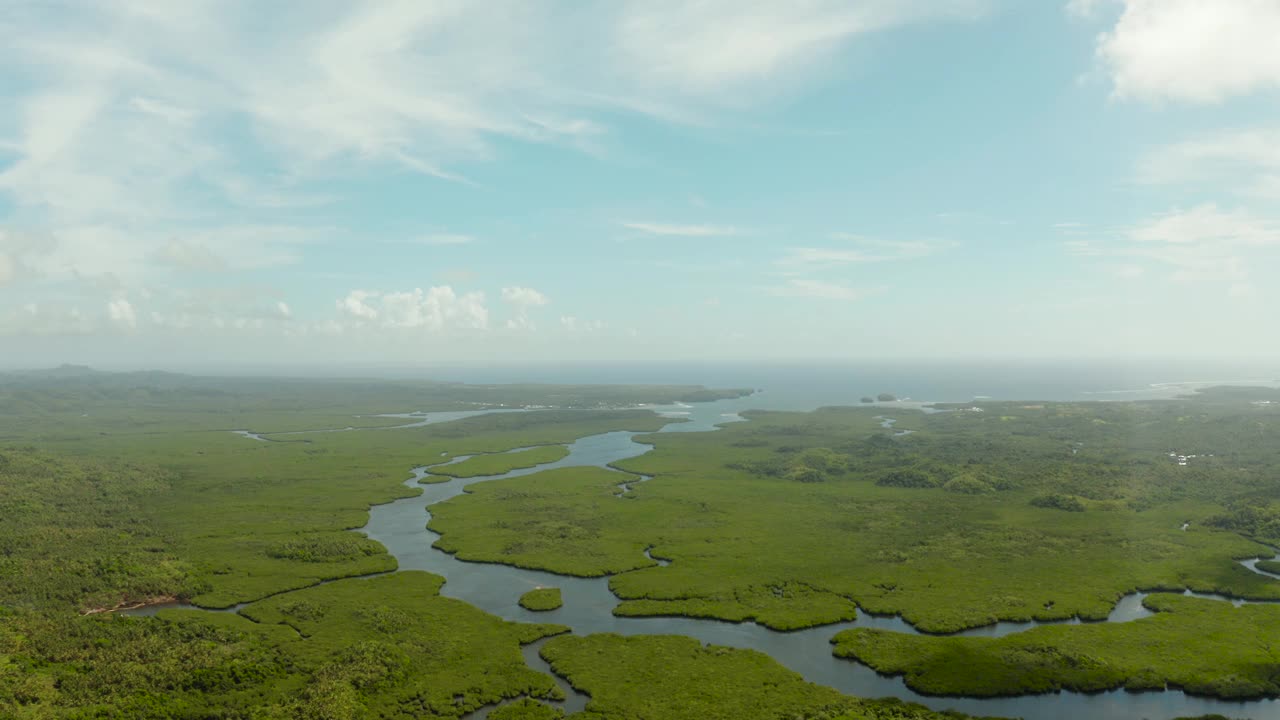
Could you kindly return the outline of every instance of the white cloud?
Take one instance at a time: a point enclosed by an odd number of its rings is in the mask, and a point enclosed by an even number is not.
[[[644,113],[664,121],[708,121],[719,113],[763,104],[804,75],[833,75],[838,65],[821,61],[861,35],[911,23],[970,17],[987,4],[979,0],[806,0],[758,3],[632,0],[596,4],[391,0],[369,4],[217,2],[194,0],[180,3],[115,2],[78,4],[74,13],[34,4],[0,21],[0,64],[12,80],[0,90],[0,103],[12,110],[0,119],[0,197],[13,224],[34,230],[42,241],[40,262],[8,264],[63,279],[109,272],[132,281],[164,267],[241,270],[298,262],[303,244],[334,229],[288,224],[278,213],[328,202],[311,184],[362,166],[393,167],[464,181],[461,165],[493,157],[503,142],[551,143],[593,151],[608,140],[618,113]],[[694,236],[733,234],[733,228],[636,222],[637,232]],[[427,244],[461,244],[462,234],[426,237]],[[286,27],[288,32],[261,34],[260,27]]]
[[[531,288],[514,286],[502,288],[501,293],[503,299],[514,307],[514,315],[505,322],[508,329],[532,331],[536,329],[536,325],[528,315],[531,308],[547,305],[550,301],[545,294]]]
[[[1254,246],[1280,244],[1280,229],[1275,224],[1253,216],[1245,211],[1223,211],[1213,204],[1203,204],[1187,210],[1176,210],[1137,226],[1129,234],[1135,241],[1166,243],[1177,245]]]
[[[563,328],[571,333],[584,332],[593,332],[603,330],[606,326],[605,322],[598,320],[583,320],[573,316],[561,316],[560,323]]]
[[[748,3],[735,0],[641,0],[624,4],[615,38],[620,49],[627,78],[641,87],[656,87],[686,95],[730,97],[735,105],[751,101],[743,90],[778,90],[760,81],[765,78],[814,70],[843,43],[856,36],[938,17],[974,15],[985,3],[961,0],[912,1],[900,0],[800,0]]]
[[[1065,244],[1071,254],[1087,257],[1127,259],[1127,277],[1139,275],[1143,266],[1133,265],[1133,261],[1143,261],[1172,271],[1171,279],[1182,281],[1205,280],[1223,281],[1236,285],[1249,284],[1249,278],[1257,268],[1274,267],[1280,242],[1280,223],[1256,216],[1243,210],[1226,211],[1213,204],[1204,204],[1188,209],[1177,209],[1141,222],[1126,230],[1119,239],[1109,242],[1077,240]]]
[[[1164,184],[1184,183],[1204,186],[1227,187],[1244,196],[1280,201],[1280,127],[1222,131],[1162,147],[1146,156],[1139,165],[1138,178],[1145,183]]]
[[[379,327],[394,329],[423,329],[431,331],[450,329],[486,329],[490,323],[483,293],[477,292],[459,294],[449,285],[408,291],[384,292],[354,290],[336,303],[340,313],[362,325],[376,322]]]
[[[540,306],[549,304],[550,300],[543,293],[531,288],[516,286],[502,288],[501,293],[504,300],[520,308],[526,308]]]
[[[338,300],[336,304],[340,312],[358,320],[375,320],[378,316],[378,312],[367,301],[378,296],[378,293],[364,290],[351,290],[346,297]]]
[[[1127,99],[1210,103],[1253,92],[1280,90],[1280,4],[1273,0],[1122,0],[1124,8],[1114,28],[1099,35],[1097,55],[1112,79],[1116,96]],[[1077,0],[1068,7],[1089,12],[1099,3]]]
[[[0,251],[0,288],[12,282],[17,274],[17,262],[6,253]]]
[[[739,230],[732,227],[701,224],[672,224],[645,222],[624,222],[620,224],[625,228],[652,235],[690,237],[705,237],[730,236],[739,234]]]
[[[883,289],[875,288],[871,289],[851,287],[846,285],[801,278],[792,278],[783,285],[769,288],[769,292],[775,296],[816,298],[834,300],[849,301],[860,300],[878,293]]]
[[[137,319],[135,311],[131,303],[126,298],[117,298],[110,301],[107,305],[108,316],[112,322],[129,329],[133,329],[137,327]]]
[[[282,301],[277,301],[275,308],[280,318],[287,319],[291,318],[293,314],[289,305]]]

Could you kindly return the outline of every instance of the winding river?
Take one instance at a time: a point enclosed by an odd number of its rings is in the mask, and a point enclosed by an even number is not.
[[[608,588],[608,578],[585,579],[494,564],[464,562],[431,546],[439,536],[426,528],[431,506],[461,494],[469,484],[518,477],[553,468],[573,466],[602,466],[648,452],[652,447],[634,442],[635,432],[613,432],[582,438],[568,446],[570,453],[559,461],[503,474],[420,484],[429,475],[429,467],[415,468],[405,485],[423,488],[423,494],[370,508],[370,521],[359,531],[383,544],[404,569],[429,571],[447,578],[441,594],[463,600],[485,611],[512,621],[566,624],[578,635],[597,633],[687,635],[706,643],[762,651],[808,680],[853,695],[868,697],[894,696],[938,709],[1037,720],[1125,720],[1219,713],[1234,718],[1265,720],[1280,717],[1280,699],[1239,702],[1191,696],[1177,690],[1135,693],[1121,690],[1092,694],[1070,692],[991,699],[923,696],[908,688],[900,677],[882,676],[862,664],[832,656],[829,640],[836,632],[853,627],[871,627],[916,634],[915,628],[898,618],[859,614],[856,621],[789,632],[772,631],[757,624],[686,618],[620,618],[611,614],[618,601]],[[696,405],[657,409],[665,415],[687,421],[670,423],[660,432],[701,432],[744,419],[736,413],[748,406],[745,398]],[[538,586],[561,587],[564,607],[548,612],[530,612],[516,603],[521,593]],[[1152,614],[1142,606],[1142,592],[1122,597],[1107,620],[1111,622],[1131,621]],[[967,635],[999,636],[1026,630],[1040,623],[1000,623],[963,632]],[[556,677],[568,699],[560,704],[568,713],[583,709],[588,698]],[[538,654],[541,641],[524,647],[523,654],[530,667],[555,676]],[[619,493],[647,478],[620,481]],[[472,716],[486,718],[491,707]],[[1256,560],[1242,563],[1251,570]]]

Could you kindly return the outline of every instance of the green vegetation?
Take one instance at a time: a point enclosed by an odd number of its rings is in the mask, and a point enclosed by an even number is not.
[[[437,593],[443,579],[421,572],[316,585],[322,581],[395,569],[395,562],[379,544],[348,531],[365,523],[369,505],[418,492],[403,485],[411,467],[462,454],[498,453],[532,445],[563,445],[585,435],[616,430],[652,431],[669,422],[643,410],[553,410],[477,417],[423,428],[278,436],[293,442],[256,442],[226,432],[241,426],[265,431],[398,424],[405,419],[362,417],[357,414],[414,409],[464,409],[515,398],[526,404],[617,405],[673,400],[666,389],[625,388],[473,387],[452,385],[189,378],[156,373],[115,375],[69,370],[43,375],[0,377],[0,570],[0,718],[257,718],[263,719],[452,718],[505,698],[559,696],[553,680],[526,667],[519,646],[565,628],[509,623]],[[97,610],[180,599],[216,607],[268,597],[239,614],[165,609],[156,617],[128,617]]]
[[[437,595],[444,579],[424,572],[404,572],[366,580],[348,580],[271,598],[244,609],[243,615],[262,624],[284,624],[296,630],[302,639],[284,646],[294,664],[311,672],[311,685],[318,699],[335,690],[345,695],[349,684],[354,691],[367,690],[359,700],[377,717],[456,717],[502,699],[524,695],[559,699],[561,693],[550,677],[526,668],[518,646],[567,630],[560,626],[510,623],[491,616],[460,601]],[[353,651],[376,665],[372,671],[352,666]]]
[[[1174,685],[1194,694],[1245,699],[1280,693],[1280,605],[1246,605],[1238,608],[1227,602],[1156,593],[1143,601],[1157,615],[1126,623],[1044,626],[999,638],[966,637],[960,638],[918,636],[868,629],[845,630],[834,638],[836,655],[856,659],[885,674],[904,674],[908,686],[929,694],[988,696],[1051,692],[1060,689],[1093,692],[1121,687],[1131,690],[1161,689]]]
[[[547,611],[560,608],[563,604],[561,590],[557,588],[536,588],[521,595],[518,602],[525,609],[533,611]]]
[[[347,580],[273,598],[246,609],[245,616],[170,609],[153,618],[22,613],[0,625],[0,716],[24,718],[87,717],[155,718],[194,717],[326,718],[456,718],[483,705],[522,695],[558,699],[562,694],[551,678],[526,668],[519,646],[565,630],[558,626],[509,623],[437,594],[443,579],[426,573],[406,572],[368,580]]]
[[[806,681],[760,652],[704,645],[691,638],[672,636],[624,636],[604,634],[585,637],[567,636],[552,639],[541,650],[542,657],[576,689],[592,696],[582,716],[586,720],[602,720],[606,718],[660,718],[664,720],[770,720],[937,720],[963,716],[932,711],[920,706],[892,700],[858,700]]]
[[[182,562],[189,583],[170,592],[128,596],[135,601],[156,594],[186,594],[203,607],[225,607],[328,580],[394,570],[396,562],[379,547],[348,531],[366,524],[369,506],[420,492],[404,485],[410,468],[438,461],[443,456],[496,453],[533,444],[564,444],[586,435],[614,430],[654,430],[669,422],[646,411],[549,411],[485,415],[448,423],[408,429],[295,435],[300,442],[257,442],[225,432],[182,432],[120,436],[110,435],[41,443],[50,451],[71,461],[141,467],[169,480],[161,487],[139,489],[136,511],[120,510],[120,522],[134,522],[163,538],[164,552]],[[68,547],[68,557],[79,551]]]
[[[1260,570],[1275,574],[1280,574],[1280,561],[1272,560],[1260,560],[1256,563],[1256,567]]]
[[[503,453],[481,454],[455,464],[437,466],[430,469],[432,474],[463,478],[504,474],[513,470],[530,468],[560,460],[569,455],[569,451],[564,445],[547,445]]]
[[[1280,414],[1210,393],[1189,400],[1145,403],[985,403],[986,412],[891,413],[899,428],[917,431],[897,438],[875,418],[883,409],[829,408],[809,413],[751,412],[749,421],[714,433],[650,435],[638,439],[655,444],[654,452],[617,463],[628,472],[655,476],[617,501],[618,474],[579,467],[473,486],[468,493],[433,508],[432,528],[444,535],[437,544],[462,557],[584,576],[614,574],[610,586],[623,600],[618,615],[683,615],[759,622],[775,629],[791,629],[853,618],[856,606],[878,614],[898,613],[924,631],[948,632],[1003,620],[1104,619],[1120,596],[1138,589],[1193,590],[1260,599],[1280,599],[1280,583],[1241,568],[1234,560],[1267,552],[1253,541],[1205,522],[1242,503],[1280,496],[1273,468],[1280,465]],[[1168,448],[1193,446],[1216,455],[1186,468],[1167,461]],[[661,568],[643,557],[645,547],[673,563]]]
[[[565,717],[564,712],[560,709],[529,698],[523,698],[512,703],[496,709],[489,714],[489,720],[560,720]]]
[[[1206,525],[1240,533],[1271,545],[1280,545],[1280,503],[1266,497],[1248,497],[1229,504],[1224,512],[1215,515],[1205,520]]]
[[[191,564],[178,558],[169,547],[171,539],[161,532],[144,507],[148,501],[169,492],[174,475],[161,469],[57,458],[30,448],[0,449],[0,552],[0,606],[25,609],[46,608],[86,611],[158,598],[188,597],[206,588],[191,576]]]
[[[111,434],[171,433],[176,431],[250,429],[259,432],[400,425],[408,420],[375,416],[386,413],[532,407],[543,408],[609,409],[651,404],[704,401],[749,395],[750,389],[712,390],[698,386],[501,384],[479,385],[424,381],[394,381],[363,379],[238,378],[200,377],[162,372],[107,373],[73,365],[52,370],[0,374],[0,442],[17,438],[72,438],[105,432]]]
[[[448,469],[498,473],[590,434],[621,430],[651,433],[670,421],[624,405],[718,396],[695,388],[589,388],[191,378],[161,374],[110,375],[72,369],[0,381],[0,718],[454,718],[483,705],[511,699],[494,717],[560,717],[555,682],[524,665],[519,646],[564,630],[557,626],[508,623],[438,594],[441,579],[418,571],[354,580],[396,568],[380,544],[349,531],[366,523],[369,505],[412,495],[407,469],[477,455]],[[611,579],[621,615],[685,615],[760,622],[782,630],[853,618],[857,609],[900,614],[923,629],[945,631],[1005,620],[1105,616],[1119,595],[1139,588],[1213,591],[1280,600],[1280,582],[1248,572],[1234,560],[1271,552],[1258,542],[1280,543],[1280,407],[1249,404],[1268,392],[1224,390],[1166,403],[987,403],[932,415],[893,410],[894,429],[882,428],[873,408],[830,408],[811,413],[758,413],[719,432],[643,436],[656,450],[618,463],[624,473],[593,467],[566,468],[481,484],[432,511],[440,546],[462,557]],[[1003,639],[883,637],[863,630],[841,636],[838,652],[863,653],[924,683],[969,683],[1016,693],[1027,687],[1149,687],[1166,682],[1229,698],[1275,693],[1270,646],[1280,609],[1156,596],[1157,616],[1123,625],[1057,626]],[[915,706],[860,701],[809,685],[759,654],[700,646],[690,639],[604,637],[551,639],[546,656],[594,698],[587,717],[941,718]],[[558,406],[413,428],[326,432],[322,429],[403,424],[377,413],[505,406]],[[145,619],[92,611],[176,598],[213,608],[254,601],[242,615],[173,609]],[[270,433],[312,429],[261,443],[226,432],[239,427]],[[1170,447],[1199,454],[1190,467],[1168,461]],[[955,667],[987,668],[986,679],[949,675]],[[637,474],[654,476],[619,496],[617,486]]]
[[[643,555],[647,545],[643,540],[631,540],[609,532],[608,524],[630,517],[621,506],[630,504],[615,497],[616,485],[630,476],[597,467],[571,467],[552,470],[516,479],[491,481],[469,486],[461,499],[433,506],[429,528],[443,535],[434,545],[467,561],[497,562],[524,567],[532,567],[568,575],[595,577],[658,565]],[[561,518],[563,508],[572,508],[572,513]],[[575,539],[567,553],[565,539]]]

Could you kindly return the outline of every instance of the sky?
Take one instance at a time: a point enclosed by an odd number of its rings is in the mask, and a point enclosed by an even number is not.
[[[603,362],[925,358],[1280,358],[1280,0],[491,0],[487,1],[5,0],[0,12],[0,367],[80,363],[110,367]]]

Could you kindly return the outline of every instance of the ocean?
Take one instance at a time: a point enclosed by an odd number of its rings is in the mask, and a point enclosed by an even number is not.
[[[965,402],[977,399],[1005,400],[1086,401],[1169,398],[1213,385],[1280,385],[1280,363],[1231,364],[1182,362],[1148,363],[1058,362],[963,362],[915,361],[895,363],[820,363],[798,364],[675,363],[464,367],[437,367],[414,372],[414,376],[470,383],[698,384],[718,388],[750,388],[759,392],[746,404],[763,409],[803,410],[832,405],[857,405],[862,397],[888,392],[903,400],[922,402]]]

